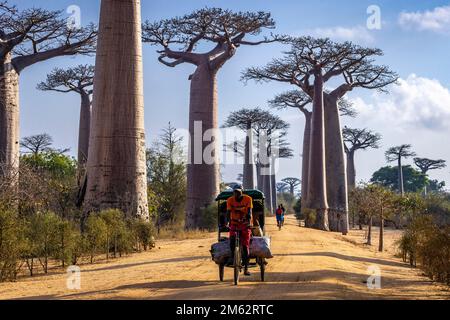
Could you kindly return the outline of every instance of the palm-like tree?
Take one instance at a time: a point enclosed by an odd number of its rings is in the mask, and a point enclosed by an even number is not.
[[[398,168],[399,193],[403,196],[405,192],[404,189],[403,173],[402,164],[402,159],[405,159],[416,156],[416,153],[411,150],[412,146],[409,144],[404,144],[399,146],[393,147],[387,150],[385,154],[387,162],[397,162]]]

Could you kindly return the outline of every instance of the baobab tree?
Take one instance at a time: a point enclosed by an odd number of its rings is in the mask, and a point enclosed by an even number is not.
[[[305,122],[302,148],[303,146],[302,159],[302,180],[301,194],[302,200],[306,202],[308,186],[309,156],[311,133],[311,126],[312,112],[308,106],[312,103],[311,97],[301,90],[291,90],[278,95],[273,99],[269,101],[269,105],[273,108],[280,110],[288,108],[294,108],[302,112],[305,118]],[[350,102],[344,98],[340,98],[338,104],[342,116],[356,117],[356,112]]]
[[[299,186],[301,185],[301,180],[297,178],[289,177],[282,179],[282,182],[288,185],[291,196],[295,194],[295,189]]]
[[[86,192],[83,207],[83,219],[91,213],[110,208],[122,210],[129,217],[140,217],[145,220],[149,220],[147,190],[146,151],[144,120],[143,74],[142,55],[141,20],[141,9],[140,0],[102,0],[100,14],[99,33],[94,82],[94,89],[89,151],[89,155],[86,168],[87,174]]]
[[[37,155],[43,152],[51,151],[52,149],[51,147],[53,143],[53,139],[52,138],[49,134],[45,133],[42,134],[34,135],[33,136],[25,137],[21,140],[20,145],[25,151],[25,153],[29,153],[36,156]]]
[[[48,91],[52,91],[64,93],[74,92],[80,95],[81,100],[78,141],[78,162],[79,168],[83,168],[85,166],[88,156],[89,139],[90,133],[91,109],[91,96],[93,92],[94,72],[96,67],[89,65],[80,65],[76,67],[65,69],[56,68],[48,75],[46,81],[39,83],[37,87],[39,90]]]
[[[348,190],[355,188],[356,184],[355,155],[356,151],[361,150],[366,150],[370,148],[378,149],[380,147],[381,135],[373,132],[367,129],[355,129],[344,127],[343,132],[344,143],[345,151],[347,155],[347,166]]]
[[[61,11],[50,11],[38,8],[20,10],[4,1],[0,5],[0,164],[6,168],[4,172],[7,176],[13,171],[17,171],[19,163],[19,79],[22,72],[27,68],[35,64],[60,56],[70,56],[78,54],[92,54],[95,50],[97,31],[94,25],[78,28],[70,26]]]
[[[435,170],[442,169],[446,167],[446,161],[441,159],[438,160],[434,160],[426,158],[414,158],[414,162],[416,166],[420,169],[422,174],[426,176],[430,170]],[[427,195],[427,185],[425,185],[424,190],[424,195]]]
[[[274,163],[279,158],[288,158],[292,157],[292,151],[289,146],[289,143],[284,139],[287,134],[289,124],[277,116],[267,111],[257,108],[253,109],[242,109],[232,113],[230,115],[225,122],[224,127],[236,127],[247,132],[246,120],[252,119],[252,127],[255,138],[254,146],[257,150],[256,157],[256,163],[257,183],[258,189],[264,192],[266,199],[266,206],[268,210],[272,211],[273,206],[276,205],[276,179],[274,169]],[[239,141],[235,141],[226,147],[239,155],[244,156],[245,145]]]
[[[270,81],[276,81],[283,82],[297,86],[313,100],[312,127],[309,170],[308,193],[306,207],[316,211],[318,218],[317,228],[328,230],[328,210],[332,221],[331,229],[339,228],[345,235],[348,230],[348,198],[345,155],[339,115],[338,100],[356,88],[363,88],[384,91],[385,87],[397,81],[397,75],[385,66],[374,64],[374,58],[383,54],[380,49],[366,48],[355,45],[351,42],[337,43],[327,39],[318,39],[310,37],[290,38],[285,42],[291,45],[291,50],[285,53],[284,58],[274,59],[264,67],[255,67],[247,69],[242,76],[243,80]],[[339,77],[343,81],[327,93],[324,89],[324,85],[332,79],[334,84]],[[313,77],[315,82],[310,83]]]
[[[231,113],[228,117],[223,126],[223,127],[227,128],[232,127],[236,127],[241,130],[246,132],[246,137],[244,150],[243,181],[243,187],[246,189],[255,189],[254,174],[254,169],[253,138],[253,125],[267,117],[267,113],[259,108],[253,109],[242,109],[238,111]]]
[[[191,139],[187,172],[188,179],[186,218],[186,227],[189,229],[199,227],[201,209],[212,203],[219,190],[219,165],[217,157],[215,144],[218,126],[217,119],[218,115],[217,96],[217,75],[222,66],[235,55],[238,48],[245,45],[252,46],[278,41],[278,37],[265,37],[254,41],[245,39],[249,35],[253,36],[260,34],[265,29],[273,29],[276,24],[269,13],[261,12],[242,12],[236,13],[218,8],[205,8],[181,17],[154,22],[145,22],[144,27],[143,40],[151,44],[160,46],[163,50],[158,51],[160,62],[167,66],[172,67],[185,63],[193,64],[197,68],[189,78],[191,82],[189,130]],[[214,48],[204,53],[195,51],[200,46],[211,44]],[[182,49],[173,49],[177,45]],[[204,159],[206,152],[208,159]]]
[[[405,159],[416,156],[415,152],[411,151],[412,146],[409,144],[404,144],[399,146],[393,147],[387,150],[385,154],[387,162],[397,162],[398,174],[398,179],[399,193],[403,196],[405,192],[404,189],[403,168],[402,167],[402,159]]]

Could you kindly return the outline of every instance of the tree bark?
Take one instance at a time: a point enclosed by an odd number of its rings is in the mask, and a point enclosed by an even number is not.
[[[354,160],[355,152],[353,151],[349,151],[347,154],[347,171],[348,185],[348,189],[349,191],[355,188],[356,186],[356,175],[355,164]]]
[[[327,197],[329,208],[329,222],[331,231],[338,231],[347,234],[349,229],[348,210],[348,205],[347,174],[345,150],[344,145],[338,105],[338,99],[328,94],[324,94],[325,98],[325,112],[324,110],[325,134],[326,166]]]
[[[190,106],[190,110],[189,129],[191,140],[189,148],[189,162],[187,168],[187,190],[186,221],[185,225],[187,229],[194,229],[201,226],[201,214],[202,210],[212,204],[220,189],[219,166],[216,150],[218,123],[218,116],[216,71],[211,69],[208,60],[198,66],[191,79]]]
[[[383,210],[381,210],[380,215],[380,230],[379,239],[379,252],[383,252],[384,248],[384,223]]]
[[[252,124],[249,122],[247,125],[247,135],[245,145],[245,150],[243,170],[243,185],[244,189],[255,189],[254,180],[254,175],[253,152],[253,135]]]
[[[82,92],[81,95],[80,120],[79,125],[78,152],[78,162],[79,168],[83,168],[87,162],[88,156],[89,141],[90,133],[91,111],[91,103],[89,94],[85,92]]]
[[[302,178],[301,193],[302,203],[307,203],[308,179],[309,181],[309,162],[310,154],[311,132],[311,121],[312,115],[309,111],[305,113],[305,124],[303,142],[302,168]],[[302,204],[302,208],[304,207]]]
[[[314,210],[316,214],[316,218],[315,227],[321,230],[329,231],[328,216],[328,209],[325,160],[325,139],[324,116],[324,104],[323,93],[324,85],[321,70],[315,73],[314,88],[314,94],[311,135],[310,155],[309,166],[308,192],[307,199],[306,208]]]
[[[372,215],[369,219],[368,226],[367,244],[368,245],[372,245],[372,227],[373,219]]]
[[[263,191],[263,180],[261,174],[261,167],[260,163],[257,163],[256,166],[257,183],[257,186],[258,190]]]
[[[271,164],[270,186],[271,187],[272,211],[273,212],[276,210],[277,206],[277,198],[276,179],[276,161],[275,157],[272,157]]]
[[[19,76],[11,62],[11,54],[7,54],[5,58],[0,61],[0,143],[0,176],[9,179],[15,179],[11,183],[18,182],[19,156],[20,149],[19,138]]]
[[[144,114],[141,26],[140,0],[102,0],[101,6],[95,75],[92,119],[90,132],[89,155],[87,166],[87,185],[85,201],[83,210],[85,219],[89,213],[111,208],[122,210],[128,216],[139,216],[148,221],[149,217],[148,211]]]
[[[270,163],[261,166],[261,171],[262,169],[261,175],[263,182],[263,192],[265,196],[265,205],[266,209],[271,213],[269,214],[274,214],[273,207],[272,196],[271,181],[271,177],[270,173],[271,169]]]
[[[404,194],[404,184],[403,173],[401,157],[399,157],[398,162],[398,177],[399,191],[402,197]]]

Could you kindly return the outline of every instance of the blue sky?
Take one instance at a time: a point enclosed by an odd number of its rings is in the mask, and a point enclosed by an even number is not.
[[[170,1],[142,0],[142,19],[156,20],[181,15],[205,6],[214,6],[244,11],[269,10],[277,22],[277,33],[297,35],[331,36],[337,40],[352,40],[362,45],[381,48],[386,53],[379,61],[399,73],[401,78],[400,85],[391,89],[389,96],[360,89],[348,94],[361,114],[357,119],[344,119],[343,123],[355,127],[366,127],[383,134],[382,149],[357,154],[357,180],[368,180],[374,171],[385,164],[384,151],[389,147],[404,143],[411,143],[418,155],[424,157],[450,159],[448,140],[450,136],[450,58],[450,9],[448,1],[428,0],[367,1],[363,0],[324,1],[282,0],[241,0],[211,1],[199,0]],[[82,63],[93,63],[93,58],[78,57],[70,58],[65,57],[45,62],[24,71],[21,77],[21,132],[23,136],[46,132],[52,135],[58,147],[72,147],[72,153],[76,154],[79,101],[77,95],[40,92],[34,88],[52,68],[72,66]],[[178,128],[187,128],[189,89],[188,76],[194,71],[192,66],[184,65],[173,69],[160,65],[157,60],[156,48],[144,44],[146,126],[149,143],[169,121]],[[279,45],[266,45],[258,47],[241,48],[233,59],[226,64],[219,74],[219,101],[220,123],[231,111],[244,107],[266,107],[268,100],[278,93],[290,89],[288,85],[273,83],[263,85],[251,83],[245,85],[238,80],[244,67],[263,65],[275,57],[280,57],[283,47]],[[300,176],[300,144],[304,124],[302,116],[295,109],[278,113],[291,123],[289,138],[296,155],[293,159],[281,161],[279,177]],[[64,10],[72,4],[81,7],[82,23],[97,22],[100,0],[61,0],[55,1],[33,0],[11,1],[21,8],[33,6]],[[382,30],[369,30],[365,27],[368,16],[366,10],[371,5],[377,5],[381,10]],[[234,180],[241,166],[225,166],[223,174],[226,181]],[[431,173],[432,178],[444,180],[450,185],[450,168]]]

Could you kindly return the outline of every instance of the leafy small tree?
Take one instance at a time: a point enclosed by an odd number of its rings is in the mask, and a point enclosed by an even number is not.
[[[16,279],[19,266],[19,262],[25,249],[24,228],[21,220],[13,210],[7,210],[0,205],[0,282],[7,281],[11,281]]]
[[[48,273],[48,263],[50,258],[56,255],[58,251],[59,240],[58,236],[58,226],[61,221],[59,217],[52,212],[45,212],[34,215],[30,218],[30,222],[28,226],[29,230],[30,241],[32,242],[32,255],[37,258],[43,269],[44,273]]]
[[[159,232],[161,226],[168,223],[174,223],[178,220],[183,219],[186,200],[186,166],[182,146],[182,140],[176,133],[176,129],[169,123],[168,127],[164,129],[162,134],[159,138],[147,152],[147,166],[149,194],[156,196],[156,214],[155,221]]]
[[[90,263],[93,264],[94,260],[96,254],[109,252],[109,242],[107,245],[108,233],[108,228],[106,222],[100,217],[96,214],[91,214],[88,218],[85,224],[84,236],[86,248],[89,253],[90,257]]]

